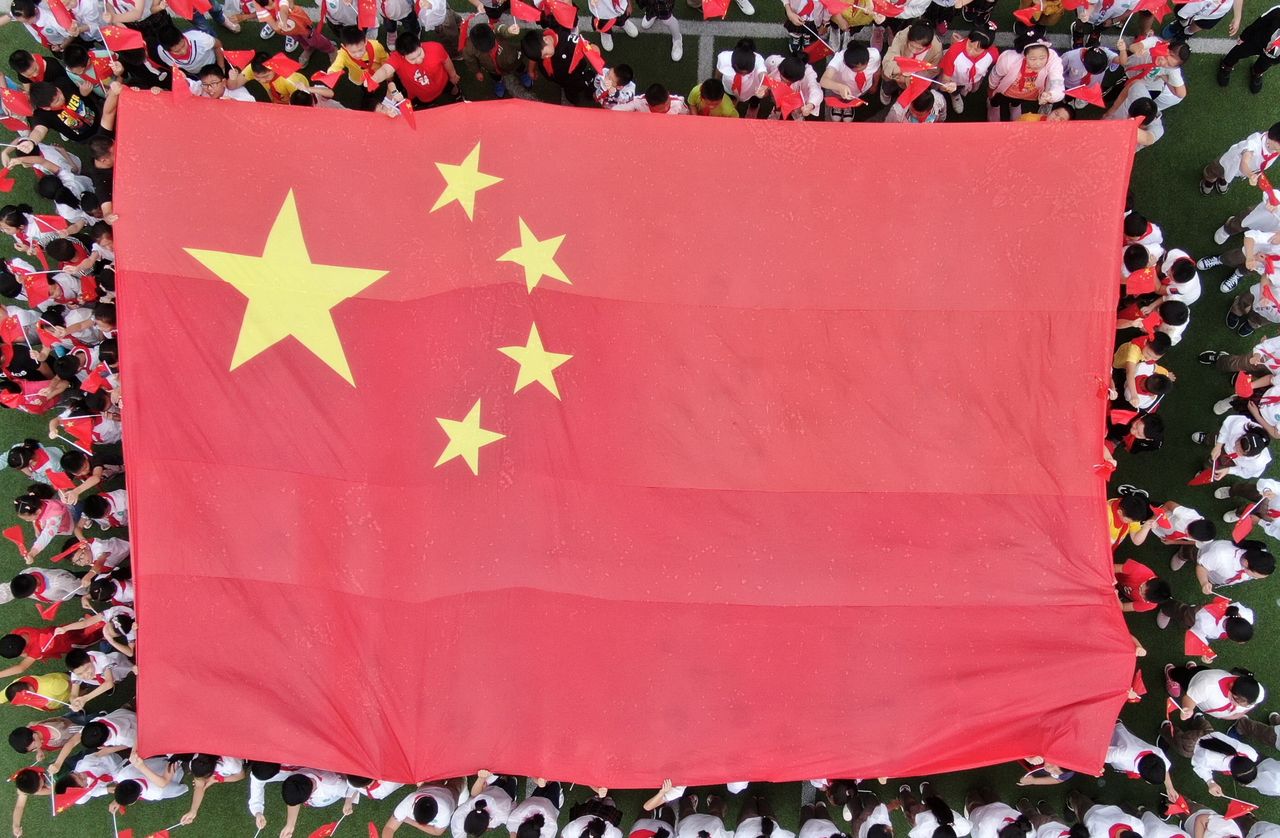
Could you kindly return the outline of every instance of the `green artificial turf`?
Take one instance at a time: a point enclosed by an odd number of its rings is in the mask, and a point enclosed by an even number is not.
[[[1188,101],[1166,113],[1167,134],[1159,144],[1138,154],[1132,184],[1136,208],[1164,227],[1166,245],[1181,247],[1198,256],[1216,252],[1210,235],[1226,216],[1253,204],[1258,192],[1238,182],[1226,196],[1201,197],[1198,190],[1199,168],[1247,133],[1269,126],[1279,114],[1280,72],[1273,73],[1263,94],[1254,97],[1245,92],[1243,67],[1228,92],[1214,83],[1215,56],[1195,56],[1187,69]],[[1160,453],[1121,457],[1114,483],[1131,483],[1149,490],[1158,502],[1172,497],[1218,519],[1230,503],[1214,500],[1209,489],[1184,485],[1198,469],[1202,453],[1189,443],[1190,432],[1217,428],[1210,406],[1231,389],[1227,377],[1197,363],[1196,354],[1207,347],[1241,351],[1258,339],[1242,339],[1227,331],[1222,321],[1230,299],[1216,290],[1222,270],[1204,275],[1205,292],[1192,309],[1193,326],[1164,362],[1179,376],[1173,392],[1160,407],[1168,430],[1166,446]],[[958,808],[967,787],[986,783],[1011,802],[1024,793],[1061,807],[1067,790],[1075,788],[1103,799],[1153,807],[1159,800],[1155,788],[1111,774],[1101,779],[1080,777],[1063,786],[1017,789],[1014,784],[1022,770],[1014,766],[999,766],[932,778],[937,788]],[[1220,664],[1249,666],[1273,692],[1280,689],[1280,661],[1273,642],[1280,630],[1280,583],[1262,580],[1230,591],[1258,612],[1259,637],[1247,646],[1221,650]],[[619,35],[609,61],[631,63],[640,88],[657,79],[682,94],[697,83],[698,38],[685,34],[685,59],[677,66],[668,61],[669,38],[662,34],[632,39]],[[1151,739],[1162,716],[1163,694],[1160,670],[1164,662],[1184,659],[1178,632],[1158,633],[1149,614],[1130,619],[1129,623],[1150,653],[1141,663],[1151,694],[1140,704],[1126,706],[1122,717],[1135,733]],[[195,836],[251,836],[255,830],[246,809],[247,783],[211,788],[198,823],[177,834]],[[50,819],[48,798],[31,800],[25,824],[28,836],[110,836],[112,821],[102,800]],[[177,822],[190,799],[133,806],[119,823],[140,838]],[[1203,601],[1189,568],[1172,577],[1167,561],[1170,550],[1152,542],[1139,549],[1124,547],[1118,557],[1139,557],[1173,581],[1176,594],[1189,601]],[[0,443],[6,446],[29,436],[42,437],[45,422],[8,411],[0,412]],[[380,827],[403,792],[382,803],[364,802],[338,835],[363,835],[370,820]],[[780,822],[794,829],[802,792],[799,782],[769,787]],[[0,607],[0,632],[12,626],[38,623],[33,608],[24,602]],[[339,815],[336,808],[304,811],[295,834],[302,837]],[[1174,777],[1193,800],[1208,801],[1204,788],[1181,760]],[[30,709],[3,707],[0,734],[42,715]],[[25,31],[15,24],[0,30],[2,52],[32,46]],[[237,35],[218,33],[228,48],[263,48],[254,26]],[[0,470],[0,499],[19,495],[26,483],[19,474]],[[268,794],[269,837],[275,835],[283,821],[283,806],[277,795]],[[0,744],[0,770],[7,776],[28,762]],[[782,17],[780,5],[759,0],[753,22],[778,21]],[[629,819],[648,792],[615,792]],[[31,200],[30,175],[21,171],[9,201]],[[0,810],[9,812],[15,795],[11,783],[0,785]],[[13,549],[4,547],[5,575],[22,567]],[[1280,820],[1280,803],[1270,802],[1258,814],[1270,820]],[[1259,0],[1247,0],[1245,21],[1268,6]],[[487,97],[486,87],[467,80],[468,96]],[[781,49],[780,40],[757,39],[762,51]],[[831,730],[831,737],[856,736],[856,720],[846,730]],[[720,36],[714,41],[717,52],[730,47],[734,38]],[[1260,796],[1247,790],[1238,794],[1226,784],[1228,793],[1258,802]],[[538,85],[539,98],[554,99],[556,91]],[[103,707],[128,699],[131,690],[126,688]],[[890,798],[899,783],[893,778],[881,791]],[[981,108],[970,107],[964,119],[981,119]],[[9,257],[8,237],[0,237],[0,254]],[[570,791],[570,800],[590,794],[580,786]],[[731,802],[729,823],[733,825],[739,800]],[[733,6],[728,21],[747,19]],[[307,70],[321,69],[323,58],[318,55]],[[1270,700],[1263,710],[1280,709],[1280,702]],[[1002,7],[1000,18],[1007,25],[1009,8]],[[900,835],[907,827],[896,813]],[[938,724],[964,724],[959,720],[940,720]],[[1209,35],[1225,35],[1223,25]],[[677,14],[693,17],[682,5]],[[1050,208],[1055,196],[1042,196]],[[268,49],[279,49],[279,38]]]

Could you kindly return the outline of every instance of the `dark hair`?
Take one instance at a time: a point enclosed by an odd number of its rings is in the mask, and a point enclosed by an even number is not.
[[[6,205],[0,208],[0,221],[10,226],[17,227],[21,227],[27,223],[27,216],[34,211],[30,205],[24,203],[16,205]]]
[[[198,78],[202,80],[212,76],[225,81],[228,77],[228,72],[216,63],[210,63],[201,69],[198,74]]]
[[[1213,540],[1216,536],[1216,525],[1211,521],[1202,518],[1194,521],[1187,525],[1186,531],[1189,537],[1197,541],[1206,541]],[[1149,420],[1155,417],[1148,417]]]
[[[113,137],[101,135],[95,135],[88,140],[87,144],[90,154],[92,160],[98,160],[110,154],[114,149],[115,142]]]
[[[365,788],[372,784],[372,778],[364,777],[359,775],[347,774],[346,777],[348,784],[354,788]]]
[[[543,29],[528,29],[521,38],[521,51],[526,59],[532,61],[540,61],[544,42]],[[397,38],[397,52],[403,40],[402,36]]]
[[[778,71],[782,79],[790,83],[795,83],[803,79],[808,65],[806,57],[802,53],[788,55],[778,66]]]
[[[1172,594],[1170,586],[1165,580],[1157,578],[1153,578],[1146,583],[1144,597],[1148,601],[1154,603],[1162,603],[1172,599]]]
[[[1126,237],[1139,237],[1145,234],[1149,223],[1146,217],[1137,211],[1132,211],[1125,215],[1123,221],[1123,232]]]
[[[1177,326],[1187,323],[1189,316],[1189,308],[1186,303],[1176,300],[1166,300],[1159,305],[1158,310],[1163,321],[1168,324]]]
[[[597,816],[592,818],[588,823],[584,833],[592,838],[602,838],[606,830],[605,822],[602,818]]]
[[[1228,608],[1228,615],[1223,622],[1224,633],[1228,639],[1238,643],[1248,642],[1254,636],[1254,627],[1252,623],[1240,616],[1230,614]]]
[[[101,518],[109,513],[110,506],[106,498],[100,494],[96,494],[83,498],[82,503],[82,514],[92,519],[96,519]]]
[[[669,101],[669,94],[665,86],[659,83],[653,83],[647,87],[644,96],[645,100],[650,107],[657,107]]]
[[[281,766],[279,763],[275,763],[263,761],[250,761],[249,766],[250,775],[261,781],[267,781],[273,778],[280,772]]]
[[[935,36],[935,27],[930,24],[917,21],[910,25],[907,31],[907,41],[918,43],[932,43]]]
[[[7,634],[0,638],[0,657],[11,659],[16,658],[23,654],[26,648],[27,642],[25,638],[19,635],[13,634]]]
[[[159,45],[167,50],[171,50],[183,41],[184,38],[183,33],[170,23],[166,23],[154,37],[158,41]]]
[[[314,789],[314,781],[307,776],[295,773],[288,776],[281,784],[281,794],[286,806],[299,806],[306,802],[310,797]]]
[[[1165,374],[1155,373],[1146,377],[1144,383],[1144,387],[1149,394],[1162,394],[1166,392],[1170,389],[1172,382]]]
[[[8,64],[16,73],[21,74],[31,67],[35,63],[33,55],[28,50],[19,49],[11,52],[8,58]]]
[[[40,448],[40,444],[36,439],[28,438],[10,448],[7,457],[7,464],[9,468],[20,469],[26,467]]]
[[[701,98],[705,101],[719,102],[724,98],[725,92],[723,84],[718,78],[710,78],[703,82],[700,87]]]
[[[1256,703],[1259,699],[1261,694],[1261,685],[1252,674],[1245,671],[1244,674],[1239,674],[1231,687],[1231,695],[1239,698],[1243,703],[1250,704]]]
[[[1104,50],[1098,47],[1091,47],[1083,51],[1081,57],[1081,61],[1084,68],[1089,74],[1094,75],[1104,72],[1110,63],[1110,58]]]
[[[37,587],[37,581],[33,574],[24,572],[14,576],[10,583],[10,588],[14,597],[20,599],[28,598],[34,594]]]
[[[430,795],[423,795],[414,803],[412,814],[414,821],[422,825],[427,824],[437,816],[439,809],[437,801]]]
[[[34,733],[26,726],[16,728],[10,732],[8,739],[10,745],[16,753],[24,754],[30,752],[34,744],[35,740]]]
[[[90,662],[89,654],[83,649],[71,649],[65,657],[65,662],[68,669],[73,670]]]
[[[1239,443],[1242,453],[1246,456],[1253,456],[1262,452],[1268,447],[1270,439],[1265,430],[1255,425],[1248,428],[1241,437]]]
[[[918,112],[931,109],[935,103],[935,98],[931,89],[927,89],[912,100],[910,104],[911,109]]]
[[[487,811],[488,802],[485,798],[474,800],[472,811],[465,816],[463,824],[465,834],[474,838],[481,835],[489,829],[491,815]]]
[[[892,838],[892,831],[889,826],[882,824],[875,824],[868,829],[867,838]]]
[[[1120,498],[1119,509],[1123,516],[1131,521],[1144,522],[1152,516],[1149,502],[1150,498],[1145,493],[1124,495]]]
[[[1029,834],[1032,830],[1032,826],[1029,819],[1026,815],[1021,815],[1017,819],[1001,828],[997,834],[999,838],[1020,838]]]
[[[71,450],[64,453],[61,462],[62,469],[68,473],[75,472],[90,462],[89,457],[82,452],[77,450]],[[69,457],[71,461],[68,462]]]
[[[1147,753],[1139,759],[1136,766],[1139,777],[1150,784],[1159,786],[1164,784],[1167,774],[1167,767],[1161,757],[1155,753]]]
[[[30,98],[33,106],[37,108],[49,108],[55,100],[60,91],[57,86],[49,82],[42,81],[32,84],[29,93]]]
[[[1129,106],[1128,113],[1129,118],[1136,117],[1141,119],[1140,127],[1147,127],[1154,121],[1159,114],[1159,109],[1156,103],[1152,98],[1144,97],[1136,100]]]
[[[740,38],[731,52],[731,67],[737,73],[747,73],[753,71],[756,65],[756,47],[752,38]]]
[[[496,39],[492,28],[486,23],[481,22],[471,28],[469,36],[476,48],[483,52],[488,52],[494,48],[496,44]]]
[[[62,61],[65,67],[74,71],[83,68],[87,68],[90,62],[90,54],[88,48],[78,39],[73,39],[64,46],[62,53]]]
[[[406,56],[414,52],[421,47],[421,42],[418,36],[411,32],[406,32],[398,35],[395,51],[400,54]],[[541,34],[539,30],[539,38]]]
[[[1172,339],[1167,333],[1161,332],[1155,332],[1150,338],[1147,343],[1147,347],[1151,350],[1158,356],[1165,354],[1172,347]]]
[[[993,42],[993,38],[990,32],[984,31],[980,29],[973,29],[967,35],[968,40],[976,43],[984,49],[989,48]]]
[[[32,795],[38,792],[42,784],[43,773],[33,768],[28,767],[20,770],[14,777],[15,786],[20,793]]]
[[[844,49],[843,64],[850,69],[857,67],[864,66],[869,63],[870,57],[868,48],[860,44],[851,44]]]
[[[253,57],[250,62],[250,66],[255,74],[260,74],[264,72],[274,72],[267,66],[266,62],[270,60],[271,56],[260,50],[255,52]]]
[[[355,26],[344,26],[339,28],[339,40],[342,45],[352,45],[363,44],[367,42],[366,34],[363,30]]]
[[[95,602],[108,602],[112,600],[117,590],[115,580],[111,578],[100,578],[95,580],[90,584],[88,592],[91,600]]]
[[[931,795],[923,799],[922,803],[933,815],[937,822],[941,826],[948,826],[954,824],[954,813],[948,804],[939,797],[935,795]]]
[[[613,67],[612,71],[617,78],[619,83],[624,86],[631,83],[634,79],[634,73],[633,68],[628,64],[622,63]]]
[[[136,802],[140,798],[142,791],[142,786],[137,780],[125,780],[118,783],[114,791],[114,798],[116,803],[122,806],[129,806]]]
[[[37,5],[35,0],[14,0],[11,5],[11,9],[17,17],[26,18],[31,18],[37,16],[38,12]]]
[[[1123,252],[1122,261],[1124,268],[1131,272],[1140,270],[1149,266],[1150,262],[1150,253],[1145,246],[1135,244],[1127,246]]]
[[[1175,282],[1184,283],[1189,281],[1196,276],[1196,270],[1195,263],[1189,258],[1178,258],[1170,267],[1168,274]]]
[[[776,824],[772,818],[766,816],[761,818],[760,829],[760,835],[764,838],[769,838],[775,830]]]
[[[1275,559],[1273,555],[1264,549],[1251,549],[1246,551],[1243,557],[1243,563],[1253,572],[1265,576],[1271,575],[1275,569]]]
[[[83,726],[81,733],[81,743],[87,750],[97,750],[105,744],[110,735],[110,730],[104,722],[94,721]]]
[[[207,754],[196,754],[190,759],[189,767],[192,775],[197,778],[203,778],[212,776],[215,770],[219,757],[215,755]]]
[[[545,817],[540,811],[525,819],[518,827],[515,833],[515,838],[538,838],[545,823]]]
[[[1169,48],[1168,55],[1178,60],[1180,64],[1186,62],[1190,57],[1191,53],[1187,41],[1176,40],[1169,43]]]
[[[65,238],[55,238],[45,246],[45,251],[48,256],[60,263],[65,263],[76,257],[76,249],[73,243],[69,240]],[[51,178],[45,178],[46,182],[52,180]]]

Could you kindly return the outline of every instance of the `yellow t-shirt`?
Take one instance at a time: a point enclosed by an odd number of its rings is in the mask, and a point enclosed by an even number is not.
[[[70,695],[70,680],[66,673],[53,672],[41,675],[34,675],[27,673],[22,676],[36,679],[37,686],[35,691],[45,698],[58,702],[68,702]],[[0,704],[8,703],[8,698],[0,690]]]
[[[1131,342],[1127,342],[1119,347],[1113,356],[1113,369],[1122,369],[1129,364],[1139,364],[1142,360],[1142,349]],[[1157,364],[1154,369],[1158,374],[1167,375],[1169,370]]]
[[[358,61],[349,54],[345,48],[340,48],[330,66],[327,72],[346,72],[349,80],[354,84],[363,84],[366,68],[375,73],[386,61],[388,57],[387,51],[379,41],[366,41],[364,58]]]
[[[692,90],[687,98],[687,103],[691,112],[695,114],[717,117],[737,118],[739,114],[733,101],[726,94],[717,105],[704,114],[702,108],[701,84]]]
[[[307,79],[298,71],[286,77],[278,75],[270,82],[263,85],[273,103],[282,104],[288,104],[291,94],[300,89],[305,89],[309,87]],[[257,80],[251,66],[246,66],[242,72],[243,77],[249,81]]]

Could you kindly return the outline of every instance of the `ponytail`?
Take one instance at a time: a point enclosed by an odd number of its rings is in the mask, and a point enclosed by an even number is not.
[[[927,808],[935,817],[939,826],[951,826],[954,822],[954,812],[940,797],[931,795],[922,801]]]

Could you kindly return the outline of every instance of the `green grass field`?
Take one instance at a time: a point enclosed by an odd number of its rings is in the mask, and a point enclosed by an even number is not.
[[[1247,94],[1242,70],[1228,92],[1216,86],[1213,77],[1218,57],[1199,55],[1188,65],[1189,100],[1166,114],[1167,136],[1153,148],[1138,154],[1132,184],[1136,207],[1163,227],[1167,244],[1184,248],[1196,256],[1216,252],[1210,235],[1226,216],[1254,203],[1257,192],[1238,183],[1227,196],[1202,197],[1197,186],[1200,167],[1247,133],[1270,125],[1280,114],[1280,73],[1273,74],[1261,96]],[[1210,490],[1185,486],[1203,455],[1188,442],[1191,431],[1217,429],[1210,405],[1230,390],[1228,378],[1196,363],[1196,353],[1206,348],[1241,350],[1258,338],[1242,339],[1227,331],[1222,321],[1230,300],[1216,289],[1222,270],[1204,275],[1205,293],[1192,310],[1193,326],[1164,362],[1178,374],[1176,387],[1160,409],[1168,430],[1166,447],[1159,453],[1122,458],[1115,482],[1133,483],[1150,491],[1157,502],[1171,497],[1219,519],[1229,502],[1213,500]],[[1065,785],[1024,790],[1014,787],[1020,768],[1001,766],[933,778],[937,787],[957,808],[967,787],[985,782],[1011,802],[1024,793],[1061,807],[1067,789],[1076,788],[1102,799],[1154,807],[1159,800],[1154,788],[1110,774],[1102,779],[1080,777]],[[1280,689],[1280,660],[1273,641],[1280,629],[1280,583],[1263,581],[1236,588],[1231,592],[1258,611],[1259,637],[1246,647],[1223,650],[1219,664],[1249,666],[1273,692]],[[626,61],[634,67],[639,88],[657,79],[676,92],[685,92],[697,82],[697,39],[686,36],[686,58],[676,67],[668,59],[669,39],[660,34],[633,40],[620,36],[610,62]],[[1152,740],[1162,713],[1163,696],[1160,669],[1165,662],[1183,659],[1179,634],[1158,632],[1149,614],[1130,625],[1149,651],[1141,666],[1152,695],[1124,710],[1123,719],[1138,734]],[[48,798],[33,800],[24,823],[26,836],[110,836],[112,821],[101,800],[50,820]],[[246,783],[211,789],[198,822],[180,834],[207,836],[251,836],[255,830],[246,810]],[[190,800],[133,806],[118,824],[140,838],[177,822]],[[0,417],[0,445],[42,434],[43,421],[5,411]],[[387,803],[364,803],[343,825],[339,835],[364,834],[368,820],[382,825],[401,793]],[[772,786],[775,808],[782,823],[794,828],[801,796],[800,783]],[[1166,575],[1169,550],[1153,543],[1121,552],[1119,557],[1136,556]],[[0,608],[0,629],[36,623],[35,610],[23,602]],[[304,810],[296,835],[303,836],[339,815],[336,807],[325,811]],[[1182,764],[1174,776],[1192,800],[1209,801],[1205,788]],[[25,31],[15,24],[0,30],[3,51],[32,47]],[[1202,600],[1189,568],[1172,578],[1176,594],[1189,601]],[[26,482],[15,472],[0,470],[0,499],[18,496]],[[3,732],[39,717],[35,711],[5,706]],[[261,47],[255,27],[237,36],[219,33],[226,45],[238,48]],[[283,822],[283,806],[276,795],[268,795],[268,836],[273,836]],[[0,769],[8,776],[28,761],[0,745]],[[779,5],[759,2],[755,22],[778,21],[782,17]],[[616,792],[629,818],[648,792]],[[30,175],[18,174],[19,185],[7,200],[30,200]],[[0,785],[0,809],[9,812],[15,795],[11,784]],[[1280,802],[1270,802],[1258,814],[1267,820],[1280,820]],[[1245,22],[1268,6],[1258,0],[1247,0]],[[10,573],[22,567],[15,553],[6,547]],[[1226,793],[1257,802],[1258,794],[1229,788]],[[759,40],[761,51],[782,47],[780,42]],[[882,789],[887,798],[899,784],[894,778]],[[718,37],[714,48],[727,49],[732,39]],[[590,794],[581,786],[571,791],[571,800]],[[479,97],[488,93],[468,83],[468,94]],[[553,98],[555,91],[538,87],[540,97]],[[1280,709],[1280,702],[1271,699],[1263,710]],[[856,731],[831,731],[831,736],[854,735]],[[734,7],[728,20],[744,19]],[[981,118],[971,106],[965,118]],[[1056,196],[1044,195],[1044,202],[1051,207]],[[690,10],[681,6],[677,13],[690,18]],[[127,687],[112,702],[126,700]],[[1007,29],[1009,8],[1001,8]],[[899,820],[899,834],[905,834],[906,823]],[[1225,35],[1225,25],[1209,34]],[[320,69],[321,56],[308,69]]]

